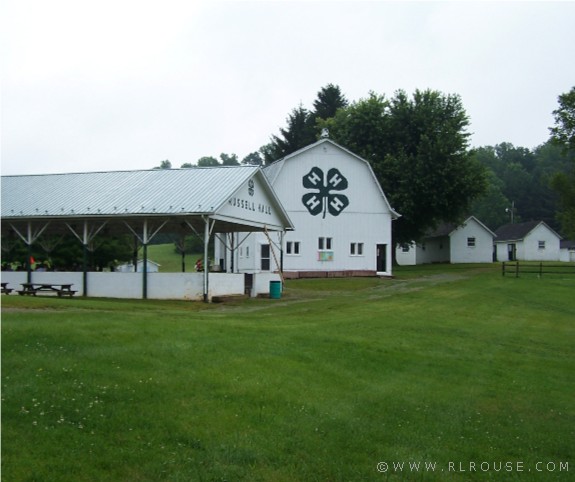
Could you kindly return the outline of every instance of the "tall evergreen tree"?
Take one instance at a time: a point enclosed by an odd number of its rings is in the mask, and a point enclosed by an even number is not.
[[[283,157],[294,152],[303,147],[312,143],[316,140],[314,128],[314,120],[309,111],[301,105],[297,108],[293,109],[286,120],[287,124],[287,128],[280,128],[280,136],[272,135],[272,154],[275,160]]]
[[[347,107],[348,101],[342,93],[339,87],[330,83],[321,89],[317,94],[317,98],[313,103],[314,110],[312,114],[316,117],[314,118],[327,119],[334,117],[338,109]]]
[[[332,84],[328,84],[317,93],[317,97],[313,104],[314,110],[310,111],[300,104],[297,108],[293,109],[286,120],[287,124],[287,128],[280,128],[280,136],[272,135],[270,144],[262,147],[264,161],[267,165],[272,162],[296,151],[316,141],[318,132],[317,123],[318,119],[326,120],[334,116],[338,109],[346,107],[348,103],[345,97],[343,96],[339,87]]]

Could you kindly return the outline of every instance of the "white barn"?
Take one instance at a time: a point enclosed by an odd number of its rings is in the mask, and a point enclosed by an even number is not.
[[[230,233],[226,239],[219,237],[220,241],[216,246],[216,259],[226,266],[233,266],[233,271],[249,273],[282,271],[287,278],[307,277],[392,275],[392,240],[391,233],[392,221],[400,216],[391,207],[369,163],[326,137],[317,142],[287,156],[266,167],[264,172],[282,204],[294,226],[294,231],[279,235],[269,236],[264,233]]]
[[[530,221],[525,223],[509,224],[502,226],[496,230],[497,239],[495,240],[497,261],[513,261],[517,260],[526,261],[560,261],[560,246],[561,236],[554,231],[544,221]]]
[[[474,216],[471,216],[459,225],[451,224],[443,224],[429,234],[419,243],[413,243],[396,247],[396,259],[399,265],[410,265],[430,263],[489,263],[493,261],[493,246],[495,234]]]

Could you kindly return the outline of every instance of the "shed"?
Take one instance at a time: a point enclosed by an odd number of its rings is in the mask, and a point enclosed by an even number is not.
[[[575,240],[561,240],[560,245],[560,261],[567,262],[575,262]]]
[[[497,261],[513,261],[517,260],[526,261],[559,261],[560,257],[560,246],[561,236],[552,229],[543,221],[529,221],[527,222],[503,225],[495,231],[497,238],[495,242]]]
[[[493,261],[493,245],[495,234],[474,216],[470,216],[463,222],[459,224],[449,223],[443,223],[434,230],[430,231],[419,243],[413,242],[409,244],[396,247],[396,258],[399,265],[413,265],[418,264],[447,262],[452,263],[489,263]]]

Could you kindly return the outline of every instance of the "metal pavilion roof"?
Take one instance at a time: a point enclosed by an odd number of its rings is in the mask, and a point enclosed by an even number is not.
[[[258,170],[257,166],[202,168],[82,173],[2,176],[1,215],[3,219],[93,216],[139,215],[151,214],[156,215],[207,214],[214,213],[227,199],[236,190]]]

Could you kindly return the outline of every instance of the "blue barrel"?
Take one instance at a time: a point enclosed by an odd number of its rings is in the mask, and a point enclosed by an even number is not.
[[[273,299],[280,299],[281,297],[282,289],[282,285],[281,281],[270,281],[270,298]]]

